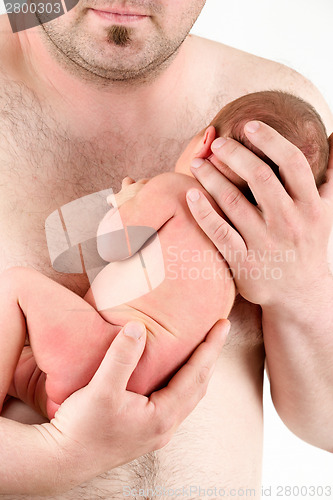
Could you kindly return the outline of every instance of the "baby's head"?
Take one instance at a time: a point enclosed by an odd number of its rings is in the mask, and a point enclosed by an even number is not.
[[[212,154],[210,147],[216,135],[235,139],[257,154],[261,158],[272,167],[276,174],[278,174],[278,167],[259,150],[249,142],[244,132],[244,126],[249,121],[256,120],[264,122],[273,128],[301,150],[309,162],[318,187],[324,180],[329,156],[329,145],[325,127],[319,115],[311,105],[299,98],[288,93],[277,91],[264,91],[246,95],[226,105],[214,118],[209,127],[195,136],[177,162],[176,170],[188,173],[191,160],[196,157],[209,158],[228,178],[241,187],[245,186],[245,182]]]

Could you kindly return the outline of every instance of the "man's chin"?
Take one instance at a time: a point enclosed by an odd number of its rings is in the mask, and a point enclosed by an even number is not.
[[[130,45],[131,44],[132,36],[132,31],[131,29],[124,26],[123,26],[116,25],[111,27],[108,31],[108,42],[118,47],[126,47]]]

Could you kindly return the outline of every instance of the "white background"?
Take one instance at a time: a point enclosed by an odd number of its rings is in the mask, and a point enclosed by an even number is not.
[[[192,32],[197,35],[212,39],[257,55],[281,62],[297,70],[311,80],[320,89],[333,111],[333,0],[207,0],[206,5]],[[308,445],[296,437],[286,428],[277,415],[271,401],[268,382],[266,377],[264,396],[265,430],[263,480],[263,486],[267,491],[263,498],[278,498],[304,499],[333,498],[333,455]],[[279,484],[283,487],[297,485],[332,486],[332,497],[320,496],[320,491],[314,496],[297,494],[297,489],[290,495],[277,496]]]
[[[206,6],[194,28],[193,33],[284,63],[299,71],[315,83],[333,110],[333,0],[228,0],[207,0]],[[303,498],[320,498],[320,495],[313,496],[289,495],[277,496],[277,486],[308,485],[320,486],[331,485],[333,490],[333,456],[304,443],[288,431],[277,416],[270,399],[268,383],[265,379],[265,430],[263,484],[268,493],[262,498]],[[0,13],[6,12],[0,0]],[[271,487],[271,492],[266,489]]]

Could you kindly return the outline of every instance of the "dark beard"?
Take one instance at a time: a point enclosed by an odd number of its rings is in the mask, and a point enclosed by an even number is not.
[[[123,26],[117,25],[111,27],[108,31],[108,39],[109,43],[113,43],[118,46],[123,46],[123,47],[129,44],[131,40],[130,34],[130,30],[127,28]]]

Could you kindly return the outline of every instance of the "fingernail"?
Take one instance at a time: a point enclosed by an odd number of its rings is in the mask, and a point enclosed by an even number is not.
[[[198,158],[194,158],[191,163],[191,167],[195,168],[199,168],[204,163],[204,159]]]
[[[255,121],[250,121],[252,122],[248,122],[245,126],[246,131],[251,132],[249,133],[254,133],[258,130],[260,126],[259,122]]]
[[[221,137],[215,140],[214,140],[211,147],[215,149],[218,149],[222,147],[227,141],[225,138]]]
[[[134,322],[130,322],[125,326],[124,331],[124,335],[135,339],[138,340],[141,338],[145,331],[145,326],[141,323]]]
[[[195,189],[191,189],[187,194],[188,199],[192,202],[195,202],[199,200],[200,196],[200,195],[199,191]]]
[[[228,323],[225,327],[225,331],[226,333],[224,334],[228,335],[230,331],[231,327],[231,324],[228,320]]]

